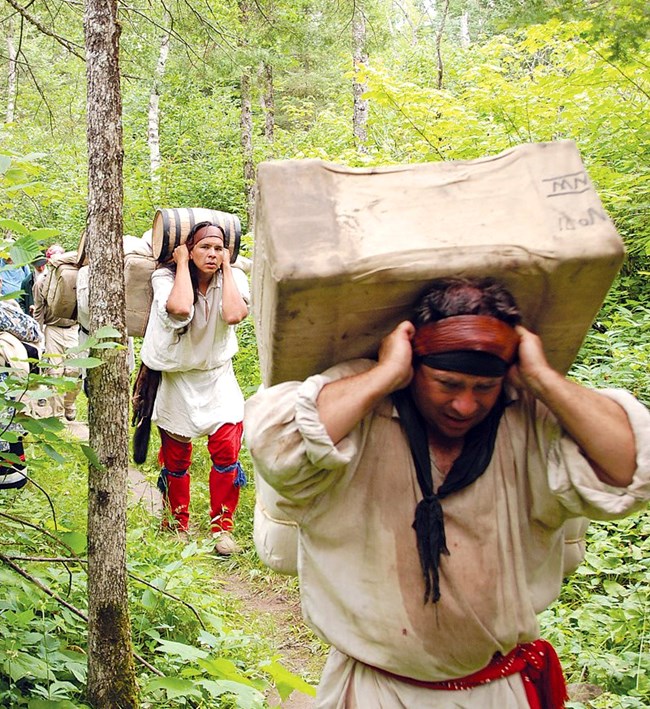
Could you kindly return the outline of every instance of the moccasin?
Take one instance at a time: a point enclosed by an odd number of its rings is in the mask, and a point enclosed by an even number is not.
[[[228,556],[234,553],[240,553],[241,548],[234,539],[230,532],[224,531],[213,534],[216,553],[223,556]]]

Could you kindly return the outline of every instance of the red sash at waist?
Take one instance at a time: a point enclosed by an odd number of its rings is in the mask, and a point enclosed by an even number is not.
[[[429,689],[455,691],[473,688],[516,673],[521,674],[530,709],[563,709],[568,698],[565,681],[559,659],[552,645],[547,641],[540,639],[532,642],[520,644],[505,656],[500,653],[496,653],[489,664],[483,669],[464,677],[442,681],[431,681],[419,680],[395,674],[380,668],[373,667],[377,672],[401,682],[411,685]]]

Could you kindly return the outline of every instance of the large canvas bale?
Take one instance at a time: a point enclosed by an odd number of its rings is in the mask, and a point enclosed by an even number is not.
[[[153,299],[153,290],[151,282],[151,277],[158,263],[154,257],[133,251],[125,254],[124,259],[125,290],[126,304],[126,325],[128,335],[132,337],[143,337],[145,332]]]
[[[623,260],[625,248],[588,177],[577,148],[572,141],[521,145],[495,156],[472,160],[371,168],[348,168],[317,160],[263,162],[258,169],[255,245],[252,272],[252,297],[263,384],[303,378],[345,359],[374,356],[381,338],[410,313],[414,302],[432,279],[454,275],[496,276],[512,290],[523,312],[525,325],[542,336],[549,362],[561,372],[567,372]]]
[[[42,289],[43,298],[47,306],[48,316],[52,318],[76,319],[77,311],[76,283],[79,269],[77,265],[77,251],[69,251],[62,254],[55,255],[51,258],[50,265],[45,274]]]

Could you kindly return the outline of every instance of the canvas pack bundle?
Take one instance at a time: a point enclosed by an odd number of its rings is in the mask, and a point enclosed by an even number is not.
[[[282,508],[283,498],[256,473],[254,477],[255,483],[256,497],[254,509],[253,539],[258,555],[264,564],[278,573],[286,575],[296,575],[298,546],[296,525],[286,514]]]
[[[266,387],[286,380],[301,380],[342,360],[375,356],[381,339],[401,321],[410,317],[413,304],[433,279],[452,276],[495,276],[514,293],[523,315],[523,324],[541,336],[549,362],[560,372],[567,372],[624,259],[624,245],[601,203],[573,141],[521,145],[494,156],[473,160],[368,168],[348,168],[318,160],[264,162],[258,166],[255,248],[252,271],[252,298],[262,379]],[[256,537],[266,541],[257,551],[272,569],[279,564],[272,551],[296,542],[296,531],[282,515],[282,500],[271,488],[259,489]]]
[[[144,336],[149,316],[153,295],[153,291],[151,283],[151,276],[157,265],[155,258],[137,253],[126,253],[124,259],[125,290],[126,296],[126,318],[127,332],[129,336],[140,337]]]
[[[372,168],[347,168],[317,160],[267,162],[259,165],[255,249],[252,272],[252,295],[263,382],[268,385],[291,379],[302,379],[344,359],[375,356],[380,339],[411,313],[411,307],[432,279],[453,275],[496,276],[513,292],[523,313],[524,324],[542,337],[549,360],[561,372],[567,372],[624,258],[624,246],[593,187],[573,141],[520,145],[498,155],[474,160]]]
[[[128,235],[123,236],[126,313],[127,335],[134,337],[140,337],[144,336],[153,298],[153,291],[151,283],[151,275],[161,260],[154,255],[154,240],[153,229],[149,229],[140,237]],[[81,238],[77,249],[75,263],[81,266],[88,263],[86,238],[84,233]],[[250,260],[240,256],[233,265],[250,272],[251,264]],[[239,231],[233,241],[239,249]],[[230,220],[231,229],[235,230],[234,221]]]
[[[143,336],[152,302],[151,274],[158,262],[152,257],[150,231],[141,237],[127,235],[123,236],[126,314],[126,327],[128,336]],[[79,268],[87,265],[86,241],[84,233],[81,238],[77,249],[52,258],[45,295],[49,313],[56,317],[72,319],[77,319],[77,281]]]
[[[124,236],[124,266],[127,332],[129,336],[138,337],[144,336],[153,297],[153,291],[151,283],[151,276],[157,265],[157,261],[153,255],[151,239],[151,230],[147,230],[141,237]]]
[[[46,280],[43,287],[44,300],[47,304],[49,317],[60,318],[75,320],[77,311],[76,286],[78,272],[77,259],[77,251],[70,251],[52,257],[49,269],[45,276]]]

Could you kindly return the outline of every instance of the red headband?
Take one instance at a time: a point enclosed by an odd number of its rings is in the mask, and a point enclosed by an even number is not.
[[[214,225],[207,225],[197,230],[191,239],[188,239],[185,243],[188,249],[192,249],[200,240],[210,237],[219,237],[225,245],[225,237],[221,228]]]
[[[435,322],[426,324],[418,328],[413,339],[413,348],[416,355],[421,356],[456,351],[479,351],[495,355],[507,363],[511,363],[517,350],[520,338],[512,327],[503,321],[490,316],[480,315],[459,315],[449,317]]]

